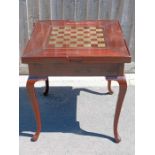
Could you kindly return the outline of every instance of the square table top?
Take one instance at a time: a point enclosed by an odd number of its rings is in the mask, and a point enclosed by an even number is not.
[[[76,21],[60,20],[47,20],[45,21],[39,21],[35,23],[31,37],[26,46],[24,50],[24,53],[22,57],[22,62],[25,63],[45,62],[60,61],[76,60],[77,61],[81,60],[86,61],[96,61],[108,63],[128,63],[131,61],[131,57],[120,26],[119,21],[115,20],[104,20],[84,21],[74,22]]]

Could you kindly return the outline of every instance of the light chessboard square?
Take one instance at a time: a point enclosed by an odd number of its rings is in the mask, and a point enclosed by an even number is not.
[[[51,30],[47,45],[50,48],[87,48],[104,48],[106,47],[105,42],[103,29],[99,27],[91,26],[53,26]]]

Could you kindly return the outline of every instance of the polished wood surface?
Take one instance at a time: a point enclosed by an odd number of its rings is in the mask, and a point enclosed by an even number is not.
[[[118,143],[122,140],[121,139],[118,133],[118,123],[121,110],[123,102],[126,92],[127,88],[127,84],[126,80],[124,76],[119,76],[117,77],[106,77],[109,83],[108,82],[109,87],[108,85],[109,92],[110,94],[113,93],[111,89],[111,80],[114,80],[118,82],[119,86],[119,92],[116,106],[114,120],[114,126],[113,124],[114,130],[115,142]]]
[[[83,21],[79,22],[67,21],[39,21],[35,24],[31,38],[28,42],[23,54],[22,58],[22,62],[25,63],[39,62],[39,63],[43,62],[60,61],[81,60],[88,61],[98,61],[114,63],[121,63],[129,62],[131,61],[131,57],[128,49],[125,42],[120,25],[118,21],[110,20],[99,20],[97,21]],[[95,47],[65,47],[67,46],[61,47],[52,47],[48,46],[48,43],[51,35],[52,29],[52,27],[59,27],[57,26],[65,27],[69,26],[71,27],[75,27],[76,30],[79,27],[96,27],[101,29],[102,30],[101,35],[103,32],[105,47],[99,47],[101,48]],[[82,35],[78,33],[75,37],[80,36]],[[66,41],[64,39],[63,43],[67,45]],[[84,39],[88,39],[92,36],[87,36],[88,37]]]
[[[107,89],[108,87],[109,94],[113,94],[111,87],[112,80],[118,81],[119,87],[119,91],[114,120],[114,138],[116,143],[120,142],[120,138],[118,132],[118,123],[121,110],[124,98],[126,93],[127,85],[124,74],[124,63],[128,63],[131,62],[131,57],[127,46],[122,33],[121,27],[118,21],[112,20],[84,21],[80,22],[66,21],[57,21],[50,20],[46,21],[39,21],[34,24],[33,32],[30,39],[27,44],[22,57],[22,62],[28,64],[29,68],[29,74],[30,76],[27,82],[27,88],[33,108],[36,120],[37,127],[36,132],[32,138],[33,142],[38,139],[41,129],[41,122],[39,106],[35,92],[34,86],[35,82],[41,80],[45,80],[45,90],[43,94],[46,96],[48,95],[49,85],[48,76],[105,76],[108,82]]]

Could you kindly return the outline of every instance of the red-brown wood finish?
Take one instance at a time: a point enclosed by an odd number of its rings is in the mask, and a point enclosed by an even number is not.
[[[31,39],[29,40],[25,49],[24,48],[24,53],[22,57],[22,62],[25,63],[35,63],[39,62],[40,63],[42,62],[61,61],[79,60],[84,61],[99,61],[113,63],[122,63],[129,62],[131,61],[131,57],[129,53],[129,51],[126,45],[119,22],[115,20],[100,20],[96,21],[83,21],[79,22],[67,21],[39,21],[35,24],[34,29],[32,33]],[[52,26],[73,26],[77,27],[82,26],[94,26],[99,27],[103,29],[106,46],[105,48],[79,48],[66,48],[48,48],[46,44],[49,37]]]
[[[37,129],[35,134],[32,138],[33,142],[38,139],[41,129],[41,121],[39,107],[37,99],[35,92],[34,85],[38,80],[45,80],[45,87],[44,96],[48,95],[49,85],[48,76],[106,76],[108,83],[108,88],[109,94],[112,94],[113,92],[111,88],[111,81],[114,80],[119,83],[119,91],[115,114],[114,121],[114,132],[115,142],[119,143],[120,139],[117,128],[119,117],[124,97],[126,92],[127,86],[126,81],[124,75],[124,63],[128,63],[131,62],[131,57],[127,46],[122,33],[121,27],[118,21],[114,20],[82,21],[78,22],[63,20],[48,20],[44,21],[39,21],[34,24],[34,28],[30,39],[27,44],[22,57],[22,62],[28,64],[29,68],[29,74],[30,76],[27,82],[27,88],[32,104],[35,115],[37,125]],[[95,28],[96,34],[99,38],[98,41],[98,45],[94,45],[94,37],[92,40],[92,44],[90,47],[90,43],[87,48],[86,45],[82,46],[77,44],[77,47],[74,47],[76,43],[71,41],[74,44],[72,48],[66,39],[67,29],[68,27],[72,27],[70,31],[76,31],[74,35],[70,34],[74,39],[81,36],[80,32],[76,33],[78,29],[83,29],[83,31],[88,31],[90,27]],[[63,46],[61,48],[59,42],[54,43],[52,36],[56,37],[61,38],[61,33],[65,33],[64,34]],[[88,36],[81,40],[85,43],[85,41],[90,39],[93,36]],[[61,27],[65,32],[59,31],[58,34],[56,29]],[[100,47],[99,45],[101,40],[102,44]],[[99,35],[97,31],[100,31],[100,35]],[[76,40],[78,41],[82,39],[80,38]],[[48,44],[51,37],[50,44]],[[93,32],[89,32],[90,35]],[[102,38],[100,38],[101,34]]]
[[[121,76],[117,77],[106,77],[109,83],[110,81],[111,83],[111,80],[114,80],[118,82],[119,86],[119,92],[116,106],[114,120],[114,132],[115,142],[118,143],[122,140],[121,139],[118,133],[118,123],[121,110],[123,102],[126,92],[127,88],[127,84],[126,80],[124,76]],[[111,91],[110,82],[109,84],[110,91]]]
[[[92,63],[76,62],[71,62],[69,63],[53,63],[35,64],[29,64],[29,73],[30,75],[41,76],[95,76],[93,75],[100,76],[105,76],[103,75],[110,76],[122,76],[124,73],[124,66],[122,63],[118,64],[112,63],[114,64],[104,63],[96,63],[90,62]]]
[[[47,84],[48,79],[46,78],[30,77],[29,78],[27,81],[27,85],[26,83],[27,90],[32,104],[32,106],[34,113],[36,121],[36,132],[33,136],[31,140],[34,141],[36,141],[38,139],[41,129],[41,122],[40,113],[39,106],[37,98],[35,91],[34,85],[37,81],[41,80],[45,80],[46,82],[46,88],[44,93],[47,94],[48,92],[48,82]]]

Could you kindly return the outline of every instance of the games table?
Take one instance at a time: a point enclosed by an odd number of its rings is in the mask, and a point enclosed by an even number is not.
[[[45,96],[48,94],[49,86],[48,76],[105,76],[108,82],[108,88],[109,94],[113,94],[111,87],[111,81],[114,80],[118,82],[119,86],[119,92],[116,107],[114,119],[114,134],[115,142],[120,142],[120,138],[118,132],[118,122],[121,109],[124,98],[126,93],[127,87],[126,80],[124,74],[124,63],[131,63],[131,57],[120,26],[119,21],[113,20],[107,20],[85,21],[76,22],[72,21],[64,20],[48,20],[44,21],[37,21],[34,25],[32,34],[24,50],[22,58],[22,62],[28,64],[29,70],[29,77],[27,81],[27,88],[32,104],[35,116],[37,126],[36,133],[33,135],[32,140],[35,141],[37,140],[41,131],[41,123],[40,112],[38,103],[34,87],[35,82],[41,80],[45,80],[46,85],[44,94]]]

